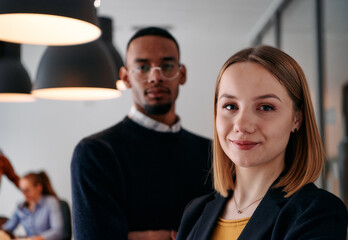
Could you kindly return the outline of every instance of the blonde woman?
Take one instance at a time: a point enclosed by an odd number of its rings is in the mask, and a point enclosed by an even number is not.
[[[324,160],[324,152],[316,123],[308,86],[303,72],[297,62],[284,52],[269,46],[261,46],[242,50],[231,57],[223,66],[218,76],[215,91],[214,114],[214,160],[213,164],[215,193],[194,200],[187,208],[182,219],[177,239],[181,240],[230,239],[274,240],[285,239],[290,240],[329,239],[342,240],[346,239],[347,225],[347,210],[342,201],[327,191],[317,188],[314,184],[321,172]]]

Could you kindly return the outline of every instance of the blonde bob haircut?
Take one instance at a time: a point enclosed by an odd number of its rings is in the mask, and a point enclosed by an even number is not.
[[[273,187],[278,188],[283,187],[286,197],[290,197],[303,186],[308,183],[313,182],[319,178],[324,162],[324,151],[315,118],[313,107],[307,82],[303,71],[297,62],[287,54],[278,49],[268,46],[256,46],[258,47],[244,49],[238,52],[228,59],[222,67],[218,76],[215,89],[214,110],[214,127],[213,160],[214,187],[222,196],[227,196],[228,190],[233,189],[235,185],[234,181],[236,172],[234,163],[228,157],[224,152],[219,141],[216,128],[216,122],[217,106],[220,82],[223,74],[228,67],[235,63],[250,62],[259,64],[271,73],[286,89],[294,104],[294,111],[302,111],[302,123],[300,128],[296,133],[291,133],[287,146],[285,156],[285,169],[279,180]]]

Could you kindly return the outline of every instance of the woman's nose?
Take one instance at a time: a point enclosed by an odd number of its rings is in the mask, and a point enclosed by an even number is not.
[[[247,133],[249,134],[254,132],[255,130],[255,121],[254,123],[255,116],[252,116],[252,111],[247,109],[242,109],[244,110],[239,110],[234,119],[234,131],[237,132],[243,133]]]

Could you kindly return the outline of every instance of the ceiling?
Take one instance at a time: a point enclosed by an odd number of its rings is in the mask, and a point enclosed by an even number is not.
[[[180,43],[180,37],[187,38],[184,36],[194,37],[198,35],[202,38],[207,37],[228,37],[234,42],[245,42],[247,34],[260,18],[272,1],[273,0],[219,0],[215,1],[209,0],[183,0],[169,1],[165,0],[161,1],[150,0],[146,1],[138,0],[101,0],[101,5],[98,10],[98,16],[110,16],[115,22],[114,35],[122,50],[128,39],[137,28],[144,26],[154,25],[166,27],[176,36],[178,36]]]

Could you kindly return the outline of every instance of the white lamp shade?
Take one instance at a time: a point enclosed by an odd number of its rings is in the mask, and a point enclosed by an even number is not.
[[[85,43],[95,40],[101,35],[101,31],[98,26],[98,21],[95,9],[91,0],[0,0],[0,40],[9,42],[30,44],[51,45],[69,45]]]

